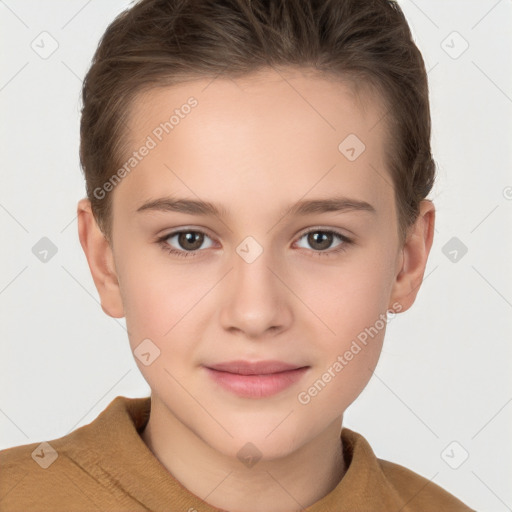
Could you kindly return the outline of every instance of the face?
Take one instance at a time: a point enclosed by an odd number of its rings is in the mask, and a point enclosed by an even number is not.
[[[144,357],[135,359],[159,406],[152,412],[184,426],[220,453],[233,457],[246,442],[252,442],[266,458],[275,458],[296,450],[334,425],[338,432],[343,413],[365,387],[379,358],[385,331],[386,311],[403,309],[393,292],[402,261],[398,235],[394,193],[385,164],[386,134],[381,103],[370,96],[358,96],[349,85],[294,70],[281,75],[267,71],[239,80],[209,79],[149,91],[137,98],[129,121],[131,147],[138,152],[137,161],[112,192],[113,206],[112,254],[132,351]]]

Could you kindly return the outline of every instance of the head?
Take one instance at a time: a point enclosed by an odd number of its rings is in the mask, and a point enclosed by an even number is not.
[[[136,361],[167,416],[184,425],[217,451],[233,457],[248,440],[258,447],[266,458],[278,457],[296,449],[335,424],[368,382],[381,352],[388,311],[394,314],[409,309],[419,289],[433,238],[434,207],[427,197],[435,178],[430,146],[430,117],[425,66],[400,9],[395,2],[346,0],[265,2],[237,0],[215,1],[142,0],[116,18],[104,34],[84,83],[80,155],[88,196],[78,204],[79,236],[106,314],[126,319],[131,348],[137,354],[140,346],[152,355]],[[242,396],[221,386],[206,368],[232,360],[278,360],[305,369],[289,387],[265,397]]]

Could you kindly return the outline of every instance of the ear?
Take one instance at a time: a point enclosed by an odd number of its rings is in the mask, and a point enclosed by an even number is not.
[[[423,279],[429,253],[432,245],[433,239],[435,220],[435,207],[431,200],[424,200],[420,202],[419,214],[417,220],[410,228],[400,256],[395,280],[392,291],[390,305],[397,302],[401,305],[400,313],[405,311],[411,307],[415,300]]]
[[[101,306],[104,312],[111,317],[120,318],[124,316],[124,312],[119,285],[114,263],[114,259],[111,247],[109,243],[97,224],[91,209],[91,202],[87,199],[81,199],[78,203],[77,209],[78,227],[78,231],[80,242],[86,256],[91,273],[96,287],[100,296]]]

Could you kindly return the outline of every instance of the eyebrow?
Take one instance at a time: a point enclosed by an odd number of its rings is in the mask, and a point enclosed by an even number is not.
[[[376,213],[375,208],[367,202],[359,200],[343,197],[332,197],[323,199],[303,200],[296,203],[286,209],[282,213],[283,217],[287,215],[305,216],[307,215],[332,212],[337,212],[341,213],[349,211],[358,211]],[[153,211],[174,212],[194,215],[226,217],[229,216],[228,210],[221,206],[217,206],[211,202],[181,198],[164,197],[147,201],[138,208],[135,212]]]

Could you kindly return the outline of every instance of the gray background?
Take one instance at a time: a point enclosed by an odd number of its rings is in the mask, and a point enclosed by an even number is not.
[[[512,402],[511,370],[512,308],[512,175],[511,171],[512,101],[512,0],[404,0],[400,1],[429,70],[433,124],[433,145],[439,177],[431,197],[437,206],[436,234],[423,285],[413,308],[390,321],[383,353],[373,379],[345,416],[345,425],[365,435],[379,457],[399,463],[439,484],[479,511],[512,511]],[[151,391],[139,372],[129,348],[124,319],[113,319],[104,314],[77,236],[76,203],[86,192],[78,161],[79,95],[81,82],[97,44],[107,25],[130,3],[126,0],[62,0],[58,1],[0,0],[1,64],[0,68],[1,148],[0,218],[2,243],[0,284],[1,344],[0,373],[0,448],[54,439],[92,421],[117,395],[148,396]],[[39,253],[48,244],[47,237],[57,252]]]

